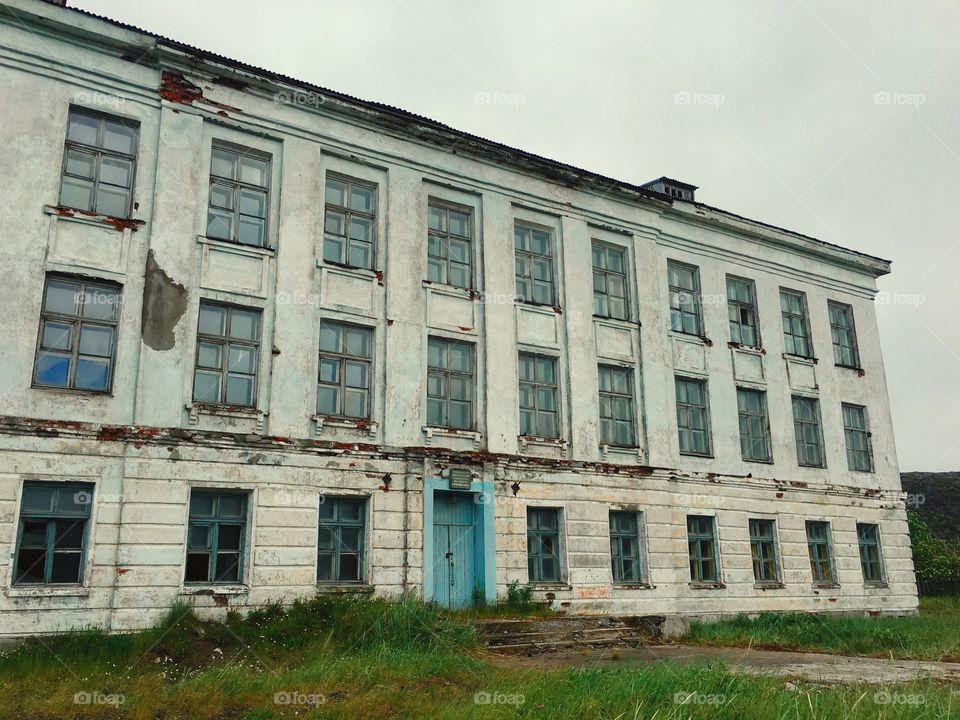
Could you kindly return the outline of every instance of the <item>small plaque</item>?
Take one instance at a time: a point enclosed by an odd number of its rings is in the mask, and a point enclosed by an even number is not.
[[[450,469],[449,474],[449,486],[451,490],[469,490],[472,482],[472,477],[469,470],[460,468],[462,469]]]

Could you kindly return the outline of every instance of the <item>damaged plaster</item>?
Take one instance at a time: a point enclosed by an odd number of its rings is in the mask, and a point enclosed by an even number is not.
[[[160,267],[156,260],[154,250],[149,250],[146,265],[141,330],[143,343],[154,350],[165,351],[173,349],[175,345],[175,327],[186,310],[188,299],[188,292],[184,285],[176,282]]]

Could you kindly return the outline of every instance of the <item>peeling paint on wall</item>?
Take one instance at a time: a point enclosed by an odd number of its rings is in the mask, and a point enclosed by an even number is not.
[[[148,254],[146,265],[141,330],[143,343],[154,350],[163,351],[173,349],[175,345],[175,327],[186,310],[188,293],[184,285],[174,281],[158,264],[153,249]]]

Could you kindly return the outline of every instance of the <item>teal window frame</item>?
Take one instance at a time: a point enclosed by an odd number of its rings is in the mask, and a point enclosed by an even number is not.
[[[647,584],[642,528],[642,513],[626,511],[618,511],[610,510],[609,515],[609,526],[611,553],[612,576],[614,583],[628,585],[643,585]]]
[[[86,556],[88,547],[89,529],[94,493],[94,485],[85,483],[37,482],[29,481],[24,483],[21,498],[13,572],[13,585],[20,586],[66,585],[79,586],[83,584]],[[42,579],[38,581],[24,581],[20,555],[24,551],[37,551],[42,549],[44,565]],[[53,566],[57,555],[79,555],[75,582],[53,581]],[[80,548],[57,548],[57,524],[65,522],[73,525],[82,521]],[[24,544],[24,529],[27,523],[45,524],[43,544]],[[49,493],[49,499],[45,508],[30,505],[30,495]]]
[[[521,436],[556,438],[561,438],[560,416],[559,362],[557,357],[520,351],[518,355],[518,395],[520,430]]]
[[[773,519],[761,518],[750,518],[748,522],[752,562],[756,584],[780,584],[780,570],[776,544],[776,524]]]
[[[860,369],[860,360],[852,305],[830,300],[828,304],[828,308],[835,364],[840,367]]]
[[[594,317],[607,318],[628,321],[631,315],[629,299],[628,262],[629,256],[626,248],[597,241],[592,241],[592,250]]]
[[[329,320],[322,320],[320,324],[317,395],[316,411],[319,416],[354,420],[372,418],[372,408],[374,333],[372,328]]]
[[[599,399],[600,440],[602,444],[614,447],[632,448],[637,446],[637,438],[634,403],[634,379],[632,369],[613,365],[598,365]],[[621,435],[622,431],[626,431],[626,436]]]
[[[427,278],[429,282],[442,284],[469,290],[475,288],[473,264],[474,247],[473,236],[473,212],[471,208],[431,199],[428,204],[428,233]]]
[[[847,403],[841,403],[847,461],[849,470],[859,472],[874,472],[874,465],[871,437],[866,407]]]
[[[785,354],[808,358],[814,357],[806,296],[803,292],[780,288],[780,301],[784,338]]]
[[[318,528],[317,585],[336,583],[363,583],[365,575],[365,543],[367,499],[355,497],[334,498],[327,496],[321,498]],[[355,557],[356,567],[355,577],[343,577],[345,557]],[[344,539],[345,531],[356,531],[356,540],[355,547],[350,547]],[[321,570],[324,563],[324,557],[329,557],[330,577],[321,577]],[[343,512],[346,507],[356,507],[355,519]],[[324,542],[324,531],[329,532],[330,542]]]
[[[760,348],[761,344],[759,326],[757,320],[758,315],[755,285],[754,281],[736,276],[728,275],[726,279],[726,284],[728,307],[728,314],[731,342],[750,347]]]
[[[814,585],[836,585],[837,581],[831,542],[830,524],[826,521],[807,520],[805,524],[809,561]]]
[[[374,183],[334,173],[328,173],[325,184],[324,233],[322,255],[324,263],[373,271],[376,266],[377,254],[377,232],[378,186]],[[360,200],[355,203],[355,195]]]
[[[533,583],[562,583],[562,571],[560,537],[561,511],[557,508],[527,507],[527,539],[528,573],[529,581]]]
[[[250,492],[221,491],[201,489],[191,491],[189,502],[189,511],[187,541],[187,556],[184,571],[184,583],[194,585],[234,585],[243,584],[245,566]],[[191,566],[191,555],[196,556],[206,555],[208,557],[206,579],[190,578]],[[221,531],[227,527],[239,527],[238,547],[224,550],[221,546]],[[236,577],[224,577],[223,569],[220,565],[221,556],[237,554]],[[242,499],[239,512],[228,515],[221,510],[221,502],[226,497]],[[210,514],[195,512],[195,506],[204,498],[212,498],[211,510]],[[206,544],[194,544],[194,529],[206,528],[208,532]]]
[[[705,516],[687,515],[687,529],[688,549],[691,583],[697,583],[714,584],[719,583],[719,555],[716,528],[716,518],[712,516]]]
[[[469,431],[476,428],[476,348],[474,344],[454,339],[432,336],[428,337],[427,360],[426,424],[430,427],[438,427]]]
[[[738,421],[741,452],[741,456],[744,461],[771,463],[772,459],[769,423],[765,391],[749,388],[737,387]]]
[[[668,283],[671,331],[679,333],[703,337],[704,331],[701,303],[701,289],[699,267],[674,261],[668,261]]]
[[[879,525],[874,523],[857,523],[857,533],[860,559],[865,585],[885,585],[885,577],[880,540]]]
[[[802,467],[821,468],[826,468],[826,460],[819,399],[802,396],[792,396],[792,404],[798,465]]]
[[[679,448],[680,454],[707,457],[712,457],[712,437],[709,408],[708,384],[706,380],[675,375],[675,393]],[[697,392],[691,392],[695,387]]]
[[[515,289],[517,299],[522,303],[550,306],[558,306],[558,301],[556,285],[554,233],[544,228],[518,223],[514,225],[515,248]]]

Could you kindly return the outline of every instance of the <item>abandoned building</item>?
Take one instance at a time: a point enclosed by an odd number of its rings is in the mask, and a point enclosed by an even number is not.
[[[7,200],[0,205],[3,285],[13,304],[0,317],[5,342],[0,345],[0,634],[10,637],[92,625],[115,631],[149,626],[182,599],[210,615],[327,592],[409,593],[452,607],[497,600],[516,582],[565,611],[686,617],[768,610],[912,613],[918,603],[874,304],[878,278],[890,272],[890,262],[706,205],[693,185],[664,177],[642,186],[622,182],[473,136],[398,109],[332,92],[77,10],[41,0],[1,0],[0,132]]]

